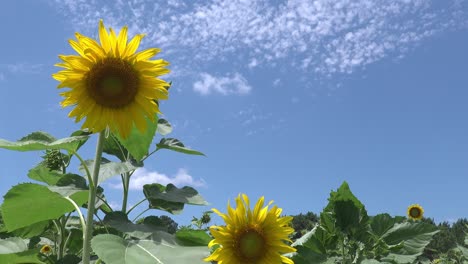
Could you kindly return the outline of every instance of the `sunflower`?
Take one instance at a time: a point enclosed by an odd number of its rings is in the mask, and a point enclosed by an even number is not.
[[[261,197],[257,202],[253,211],[250,208],[249,200],[247,195],[243,194],[236,198],[237,209],[230,208],[229,202],[227,207],[228,213],[224,214],[215,209],[212,210],[217,214],[222,217],[226,224],[225,226],[214,226],[210,227],[210,232],[214,238],[209,244],[208,247],[218,246],[215,250],[205,261],[216,261],[220,264],[262,264],[283,263],[294,264],[292,260],[281,255],[283,254],[297,251],[292,247],[288,246],[285,242],[290,241],[287,236],[295,230],[288,226],[293,217],[280,217],[282,210],[276,206],[268,210],[272,202],[264,207],[264,197]]]
[[[76,107],[68,115],[77,122],[85,118],[81,128],[96,132],[100,132],[108,127],[112,133],[117,133],[124,138],[127,138],[134,124],[140,132],[144,132],[147,126],[147,119],[154,122],[156,114],[160,113],[157,101],[169,98],[167,89],[170,85],[166,81],[156,78],[169,72],[165,67],[170,64],[162,59],[151,60],[160,50],[156,48],[150,48],[136,53],[136,51],[144,34],[138,34],[127,43],[127,26],[123,27],[118,35],[110,27],[108,33],[101,19],[99,25],[99,43],[93,39],[75,32],[76,40],[68,40],[71,46],[79,55],[58,55],[63,62],[54,65],[65,69],[53,74],[53,78],[60,82],[58,88],[67,87],[71,89],[60,94],[65,98],[61,103],[62,107],[72,106]]]
[[[40,250],[41,253],[43,254],[47,254],[51,253],[52,249],[50,246],[50,245],[45,244],[47,245],[42,246]]]
[[[423,208],[418,204],[412,204],[414,205],[410,205],[407,210],[407,214],[410,219],[417,220],[421,220],[423,216],[424,212]]]

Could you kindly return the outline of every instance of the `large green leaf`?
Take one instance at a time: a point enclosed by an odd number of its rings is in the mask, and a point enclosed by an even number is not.
[[[79,147],[82,142],[87,140],[88,136],[80,136],[64,138],[57,140],[50,135],[44,132],[35,132],[15,142],[13,142],[2,139],[0,139],[0,148],[18,151],[33,151],[51,149],[62,149],[73,152]]]
[[[148,199],[150,208],[155,209],[163,210],[173,214],[177,214],[181,212],[185,204],[198,205],[209,205],[198,193],[194,188],[186,186],[182,188],[178,188],[172,184],[168,184],[166,187],[162,185],[154,183],[155,184],[147,184],[143,186],[143,191],[146,198]]]
[[[391,217],[389,214],[385,213],[381,214],[379,214],[371,218],[370,224],[372,232],[379,238],[383,236],[386,232],[392,228],[397,221],[396,219]]]
[[[157,132],[163,136],[164,136],[172,132],[172,127],[170,123],[166,120],[161,118],[158,121]]]
[[[9,264],[41,264],[44,263],[37,258],[38,252],[36,249],[28,250],[28,239],[23,239],[16,237],[12,237],[5,239],[0,239],[0,263]]]
[[[200,264],[204,263],[203,258],[209,255],[209,251],[207,247],[181,247],[171,241],[161,240],[162,241],[150,240],[125,240],[122,238],[114,235],[105,234],[101,235],[97,235],[92,239],[91,244],[93,250],[105,263],[120,264],[149,263],[168,264],[184,264],[188,263],[195,264]]]
[[[383,240],[390,246],[398,245],[402,243],[404,245],[391,248],[391,254],[381,259],[384,261],[395,261],[398,263],[413,263],[418,256],[422,254],[424,249],[430,242],[433,236],[438,232],[437,227],[427,223],[419,222],[416,223],[412,222],[397,223],[382,236]]]
[[[8,254],[0,254],[0,263],[11,264],[45,264],[45,263],[39,260],[38,257],[38,251],[34,249],[30,250],[29,250],[21,252]]]
[[[5,254],[16,253],[24,251],[28,249],[28,240],[16,237],[11,237],[4,239],[0,239],[0,254]]]
[[[352,201],[356,207],[360,209],[364,209],[364,206],[358,199],[351,191],[349,186],[347,182],[346,181],[342,183],[342,184],[338,189],[337,191],[332,191],[330,194],[329,203],[325,209],[323,210],[326,211],[333,211],[333,207],[335,202],[338,201]]]
[[[52,219],[56,219],[62,215],[75,210],[74,206],[66,199],[62,195],[68,196],[81,206],[86,200],[87,192],[80,189],[74,189],[70,187],[58,187],[54,186],[48,187],[42,185],[31,183],[24,183],[15,186],[10,189],[4,197],[4,201],[1,208],[6,230],[11,231],[43,221]],[[48,189],[53,187],[54,191]]]
[[[134,125],[132,129],[128,138],[124,139],[117,134],[115,134],[119,141],[129,152],[137,161],[139,161],[148,154],[150,146],[156,132],[158,119],[157,115],[155,115],[155,120],[153,123],[150,119],[146,118],[147,124],[147,128],[145,132],[141,133]]]
[[[354,228],[358,228],[360,221],[360,209],[356,206],[354,202],[350,200],[343,201],[335,201],[334,208],[335,217],[336,225],[342,231],[346,233],[350,233],[350,229]]]
[[[60,178],[63,174],[59,172],[48,169],[45,165],[45,164],[40,163],[40,164],[33,168],[29,170],[28,175],[29,178],[38,181],[43,182],[49,185],[55,185]]]
[[[12,233],[16,236],[24,238],[29,238],[43,234],[46,229],[49,225],[50,224],[49,220],[45,220],[45,221],[38,222],[27,226],[25,227],[14,230]]]
[[[128,152],[125,148],[119,141],[116,137],[115,135],[111,134],[109,136],[105,138],[103,145],[103,152],[116,157],[120,160],[122,161],[126,161],[128,156]]]
[[[133,171],[137,169],[139,167],[134,166],[131,162],[112,162],[104,159],[100,166],[98,182],[97,186],[98,185],[99,185],[106,180],[114,176]],[[88,160],[84,162],[88,168],[93,168],[94,166],[94,160]],[[85,169],[84,168],[82,164],[79,169],[82,173],[86,173]]]
[[[158,144],[156,145],[157,149],[167,149],[182,153],[193,155],[201,155],[205,156],[204,154],[198,151],[187,148],[184,145],[180,140],[173,138],[162,138]]]

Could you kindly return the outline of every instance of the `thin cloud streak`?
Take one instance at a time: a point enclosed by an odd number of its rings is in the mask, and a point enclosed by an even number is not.
[[[248,83],[246,79],[240,74],[236,73],[231,76],[225,76],[219,77],[213,76],[207,73],[201,73],[200,76],[201,80],[195,82],[193,86],[193,90],[198,93],[202,95],[208,95],[212,93],[219,93],[223,95],[235,94],[242,95],[248,94],[252,88]]]

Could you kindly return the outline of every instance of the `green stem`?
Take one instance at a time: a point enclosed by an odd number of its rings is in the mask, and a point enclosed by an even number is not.
[[[74,152],[74,154],[80,161],[80,162],[83,166],[85,170],[88,180],[90,188],[91,190],[91,186],[95,186],[94,185],[93,181],[92,176],[88,168],[88,167],[85,162],[80,155],[76,152]]]
[[[128,172],[123,174],[122,175],[123,193],[122,209],[120,210],[124,213],[126,213],[127,207],[128,198],[129,184],[130,176]]]
[[[105,132],[100,132],[99,135],[96,148],[96,153],[94,161],[94,165],[92,178],[92,182],[89,183],[89,190],[88,205],[87,214],[86,229],[84,233],[83,246],[83,251],[82,264],[90,264],[91,241],[93,229],[93,218],[95,209],[95,205],[97,188],[98,178],[101,160],[103,149],[103,145],[105,138]]]
[[[131,207],[127,213],[127,215],[135,208],[140,204],[148,199],[146,198],[143,199],[133,206]]]
[[[135,222],[137,219],[139,217],[152,208],[147,208],[134,218],[132,222]]]

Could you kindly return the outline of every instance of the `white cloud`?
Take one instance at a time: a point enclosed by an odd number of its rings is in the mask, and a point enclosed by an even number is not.
[[[282,81],[278,78],[273,81],[273,86],[275,86],[275,87],[279,85],[281,82]]]
[[[9,74],[36,74],[41,73],[44,69],[45,65],[43,64],[28,63],[18,62],[19,63],[1,64],[0,65],[0,81],[6,80],[6,75]]]
[[[186,69],[196,71],[211,60],[228,60],[236,59],[248,67],[276,65],[275,61],[284,60],[299,68],[319,74],[350,73],[357,69],[390,56],[398,57],[431,36],[447,30],[455,30],[468,27],[468,0],[447,0],[443,1],[421,0],[372,0],[323,0],[307,1],[297,0],[283,1],[279,4],[264,0],[241,1],[227,0],[188,2],[169,0],[166,4],[161,1],[142,0],[119,1],[105,4],[99,1],[56,0],[53,4],[74,25],[75,29],[96,36],[97,20],[105,17],[107,25],[119,28],[125,24],[129,24],[129,32],[133,34],[143,32],[148,34],[142,45],[156,45],[163,48],[164,56],[169,56],[173,65],[185,65]]]
[[[213,76],[207,73],[200,73],[201,80],[195,82],[193,86],[194,91],[198,92],[202,95],[208,95],[212,93],[219,93],[224,95],[235,94],[243,95],[250,93],[251,87],[243,76],[236,72],[233,76],[217,77]]]
[[[195,180],[192,176],[188,174],[187,170],[183,169],[179,169],[175,175],[171,177],[161,173],[154,171],[150,171],[145,168],[140,168],[135,171],[131,178],[129,186],[131,190],[141,190],[145,184],[149,184],[156,183],[164,185],[171,183],[179,187],[182,187],[187,185],[197,187],[201,187],[206,186],[206,182],[202,179]],[[110,183],[111,187],[118,189],[122,189],[122,185],[119,183]]]

